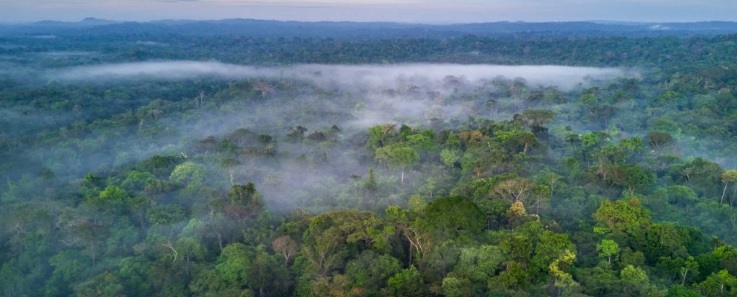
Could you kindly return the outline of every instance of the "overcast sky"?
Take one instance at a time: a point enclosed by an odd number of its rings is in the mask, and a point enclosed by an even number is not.
[[[207,19],[244,18],[313,21],[382,21],[436,23],[459,23],[505,21],[564,21],[587,20],[646,21],[658,22],[673,21],[689,22],[694,21],[723,20],[737,21],[737,0],[491,0],[291,0],[0,0],[0,22],[23,22],[43,20],[55,20],[72,21],[90,17],[118,20],[143,21],[165,19]]]

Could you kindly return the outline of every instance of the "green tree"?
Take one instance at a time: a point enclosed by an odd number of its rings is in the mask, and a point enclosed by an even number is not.
[[[542,127],[552,121],[555,115],[553,111],[545,109],[527,109],[522,112],[521,117],[525,124],[535,131],[536,130],[542,129]]]
[[[553,261],[549,266],[549,270],[550,274],[554,281],[554,286],[558,288],[557,295],[560,295],[561,291],[574,286],[578,285],[573,279],[572,275],[566,271],[576,258],[575,254],[568,250],[565,250],[562,255]]]
[[[348,279],[352,288],[359,289],[369,295],[377,295],[387,284],[388,279],[398,273],[402,270],[402,266],[399,260],[389,255],[382,255],[370,250],[363,252],[355,259],[348,262],[345,269],[345,275]]]
[[[620,253],[619,245],[615,241],[608,239],[603,239],[600,243],[596,245],[596,249],[599,253],[599,256],[603,258],[607,258],[607,262],[610,263],[613,256],[615,257]]]
[[[424,209],[425,225],[427,230],[436,236],[438,240],[452,239],[462,235],[473,235],[477,234],[483,230],[485,226],[485,219],[483,214],[475,203],[469,199],[463,197],[453,196],[455,197],[439,198],[429,203]]]
[[[621,270],[620,275],[621,279],[628,287],[632,287],[636,289],[640,294],[648,288],[649,284],[649,279],[647,273],[642,269],[638,267],[634,267],[633,265],[627,265]],[[631,294],[635,292],[630,292],[626,289],[624,291]]]
[[[419,161],[419,155],[416,150],[409,146],[399,145],[393,145],[376,149],[375,154],[376,160],[380,163],[393,166],[399,168],[401,172],[400,185],[403,184],[405,172],[406,169]]]
[[[505,258],[503,252],[499,247],[490,245],[483,245],[478,247],[469,247],[461,248],[459,258],[457,263],[453,269],[453,275],[463,279],[467,279],[471,283],[463,285],[472,288],[471,292],[476,295],[480,295],[486,287],[486,282],[494,276],[501,267]]]
[[[186,162],[176,166],[172,172],[169,178],[174,183],[184,187],[187,193],[191,195],[197,194],[205,185],[206,175],[206,171],[204,167],[198,164],[191,162]]]
[[[117,215],[121,215],[127,208],[129,200],[129,195],[122,189],[116,186],[107,186],[103,191],[100,192],[98,196],[87,199],[86,204],[93,207],[97,211],[112,216]]]
[[[388,279],[388,283],[387,290],[390,296],[402,297],[425,296],[427,292],[426,287],[418,270],[413,266],[409,266],[411,268],[405,269]]]
[[[650,224],[650,215],[645,209],[641,207],[639,200],[632,197],[629,201],[620,200],[614,201],[604,201],[599,208],[593,215],[596,220],[599,227],[603,227],[612,232],[619,234],[633,234]]]
[[[472,292],[467,280],[463,280],[453,277],[445,277],[442,281],[442,288],[444,296],[449,297],[463,297],[472,296]]]
[[[261,195],[257,192],[253,183],[249,183],[245,185],[233,185],[227,195],[227,200],[224,206],[224,213],[230,217],[237,219],[241,223],[260,212],[262,210],[263,206]]]
[[[684,263],[680,270],[680,273],[682,277],[681,281],[681,285],[684,286],[689,274],[693,277],[695,277],[699,272],[699,265],[697,261],[691,256],[690,256],[686,259],[685,259]]]
[[[237,288],[240,290],[245,289],[246,286],[250,284],[249,273],[255,254],[254,250],[240,243],[234,243],[226,246],[223,250],[218,259],[218,263],[215,268],[219,275],[227,285],[225,286]]]
[[[696,286],[702,294],[704,296],[714,297],[729,296],[734,296],[737,292],[737,278],[733,276],[726,270],[721,270],[718,272],[714,273],[706,278],[703,282],[700,283]]]
[[[379,220],[371,213],[352,210],[327,212],[314,217],[310,220],[309,225],[304,234],[304,243],[302,247],[302,253],[309,264],[309,268],[320,276],[324,277],[329,275],[331,271],[342,266],[345,259],[349,252],[348,246],[354,251],[358,249],[367,249],[374,247],[375,243],[382,242],[386,235],[382,231]]]
[[[450,168],[455,168],[460,160],[460,151],[458,150],[444,149],[440,152],[440,156],[442,161],[444,165]]]

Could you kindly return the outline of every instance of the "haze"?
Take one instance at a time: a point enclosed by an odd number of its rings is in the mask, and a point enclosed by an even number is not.
[[[201,77],[215,77],[237,79],[260,77],[275,78],[293,78],[312,81],[320,85],[347,86],[360,89],[398,88],[400,84],[421,84],[428,82],[438,85],[449,75],[472,81],[487,80],[500,76],[513,78],[520,77],[532,85],[543,86],[554,85],[564,89],[569,89],[590,79],[605,79],[624,75],[623,70],[614,68],[575,67],[559,66],[537,66],[527,65],[517,66],[493,65],[423,64],[369,65],[300,65],[284,67],[264,68],[212,62],[182,61],[126,63],[75,67],[49,72],[47,78],[65,81],[76,81],[83,80],[98,81],[103,78],[112,79],[128,79],[151,78],[180,80]]]
[[[77,176],[102,168],[130,165],[158,154],[176,154],[187,150],[179,145],[182,139],[199,140],[213,136],[220,139],[239,129],[276,136],[283,162],[276,164],[269,158],[252,158],[235,168],[236,179],[254,182],[275,208],[292,208],[294,202],[307,203],[316,197],[340,195],[330,191],[336,182],[344,182],[348,176],[366,174],[369,166],[361,162],[362,155],[356,153],[350,142],[321,146],[313,142],[290,142],[286,136],[293,127],[304,126],[308,134],[329,129],[333,124],[340,129],[341,139],[360,138],[370,126],[387,123],[406,124],[419,128],[431,126],[433,122],[447,122],[479,115],[489,96],[461,96],[481,90],[491,92],[497,87],[492,81],[522,79],[533,89],[555,86],[561,90],[570,90],[586,86],[593,82],[631,75],[628,70],[617,68],[573,67],[569,66],[425,64],[352,65],[302,64],[279,67],[257,67],[216,62],[184,61],[151,61],[131,63],[115,63],[44,70],[33,76],[75,87],[158,81],[163,84],[173,81],[188,81],[200,79],[246,80],[250,79],[265,80],[267,87],[260,99],[244,104],[240,99],[214,110],[196,112],[185,117],[180,114],[161,115],[160,123],[169,128],[167,135],[159,138],[156,145],[135,136],[118,136],[110,138],[111,132],[91,133],[84,141],[109,143],[112,148],[103,154],[93,155],[44,147],[29,154],[57,160],[48,166],[59,176]],[[527,108],[523,100],[508,99],[498,105],[506,111],[517,111]],[[17,125],[28,120],[21,111],[6,110],[4,115]],[[511,112],[484,114],[498,120],[511,118]],[[85,154],[85,165],[66,155]],[[203,94],[202,102],[217,100],[218,94]],[[147,121],[138,123],[137,129],[146,129],[157,125]],[[320,161],[322,154],[329,154],[332,161]],[[228,178],[219,178],[216,182],[226,182]],[[309,165],[318,162],[320,166]]]
[[[718,20],[731,21],[737,20],[737,16],[733,13],[735,6],[733,1],[725,0],[698,1],[694,0],[678,0],[674,1],[652,0],[635,1],[629,0],[605,1],[597,0],[591,1],[573,0],[551,1],[525,0],[516,1],[506,0],[465,0],[449,1],[427,0],[402,0],[398,1],[378,0],[282,0],[274,1],[252,0],[126,0],[122,1],[104,0],[0,0],[0,19],[4,22],[27,22],[43,20],[76,21],[86,17],[92,17],[116,20],[144,21],[166,19],[202,19],[247,18],[308,21],[380,21],[426,23],[464,23],[506,21],[560,21],[605,20],[648,22],[685,22]]]

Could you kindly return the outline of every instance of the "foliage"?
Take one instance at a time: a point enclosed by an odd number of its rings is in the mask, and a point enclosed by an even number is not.
[[[54,40],[9,34],[0,38],[3,67],[0,79],[0,296],[585,296],[736,296],[737,288],[737,170],[733,155],[737,145],[737,65],[737,35],[668,37],[666,32],[636,33],[642,37],[588,30],[486,34],[482,29],[461,28],[476,35],[429,30],[425,38],[346,29],[343,39],[303,29],[291,38],[267,35],[269,31],[224,35],[177,33],[176,25],[161,25],[157,31],[127,31],[139,23],[62,33]],[[140,77],[124,80],[66,81],[47,78],[68,67],[148,60],[216,60],[254,66],[310,64],[422,63],[562,65],[638,69],[643,71],[609,79],[588,78],[569,87],[537,85],[522,78],[449,75],[436,82],[408,77],[377,86],[346,75],[337,83],[320,83],[329,74],[318,71],[299,76],[159,79]],[[126,33],[106,34],[115,27]]]

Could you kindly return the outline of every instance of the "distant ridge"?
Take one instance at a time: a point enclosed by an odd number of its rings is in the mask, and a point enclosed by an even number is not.
[[[7,35],[52,34],[111,34],[120,35],[154,33],[161,33],[183,35],[237,35],[259,37],[351,38],[448,37],[468,35],[490,35],[525,34],[555,36],[605,36],[609,35],[634,36],[659,36],[666,35],[679,36],[737,34],[737,22],[714,21],[708,22],[677,23],[653,23],[608,21],[546,22],[496,22],[440,25],[382,22],[345,22],[325,21],[321,22],[281,21],[250,19],[194,20],[160,20],[144,22],[122,22],[89,17],[77,22],[65,22],[48,20],[26,24],[0,25],[0,34]]]

